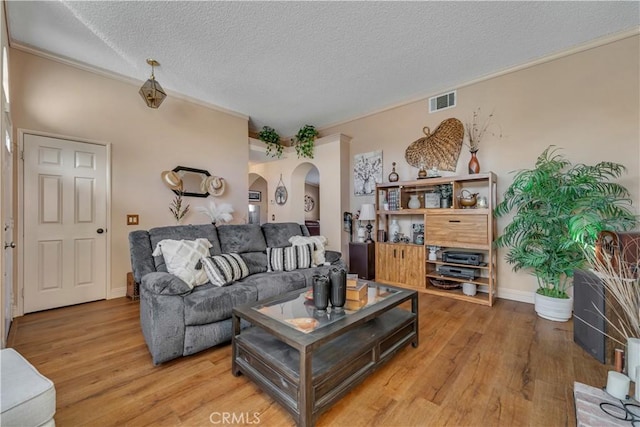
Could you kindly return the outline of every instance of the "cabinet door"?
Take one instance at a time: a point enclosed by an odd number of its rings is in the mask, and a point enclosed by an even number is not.
[[[470,248],[475,248],[488,249],[490,245],[488,232],[489,214],[435,214],[428,215],[425,227],[425,242],[430,245],[443,246],[464,246]]]
[[[389,280],[388,270],[389,260],[387,254],[389,250],[389,245],[384,243],[377,243],[375,247],[376,254],[375,275],[377,281],[385,281],[385,282]]]
[[[399,281],[407,286],[414,288],[425,288],[425,247],[416,245],[406,245],[401,250],[401,276]]]

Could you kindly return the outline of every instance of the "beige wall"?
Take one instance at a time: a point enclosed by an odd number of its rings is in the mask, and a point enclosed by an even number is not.
[[[482,141],[478,155],[482,171],[494,171],[498,176],[498,195],[502,194],[511,182],[513,170],[533,167],[535,159],[548,145],[554,144],[562,148],[565,155],[574,162],[594,163],[603,160],[619,162],[628,167],[628,173],[621,181],[632,193],[636,213],[640,204],[640,107],[639,67],[640,37],[635,36],[460,88],[458,88],[458,107],[429,115],[426,99],[326,129],[322,129],[322,134],[342,133],[351,137],[350,155],[379,149],[383,149],[384,177],[386,182],[393,161],[397,162],[401,181],[417,177],[417,169],[410,167],[404,159],[404,153],[409,144],[423,136],[422,129],[426,125],[433,129],[446,118],[455,117],[468,123],[474,109],[480,107],[484,113],[495,111],[494,123],[502,128],[502,138],[487,137]],[[535,279],[526,273],[513,273],[510,266],[500,258],[498,292],[503,297],[532,302],[532,292],[536,287]],[[351,211],[355,212],[362,203],[374,202],[374,197],[357,197],[353,195],[353,180],[351,176],[349,192]],[[459,159],[456,174],[465,174],[470,155],[464,146]],[[507,221],[500,220],[498,226],[500,232]]]
[[[19,128],[104,142],[112,145],[111,187],[112,191],[111,220],[111,296],[123,294],[130,265],[127,235],[132,230],[174,224],[168,208],[174,194],[160,181],[160,173],[179,165],[205,169],[227,181],[227,192],[214,201],[230,203],[236,211],[233,218],[237,222],[244,222],[247,214],[248,160],[247,140],[248,134],[248,120],[245,116],[227,113],[169,96],[158,110],[148,108],[138,93],[139,84],[133,84],[110,78],[17,50],[11,49],[11,74],[12,112],[14,131]],[[207,223],[209,218],[196,212],[194,208],[210,201],[210,199],[186,198],[192,209],[182,223]],[[140,226],[126,226],[126,213],[140,214]]]

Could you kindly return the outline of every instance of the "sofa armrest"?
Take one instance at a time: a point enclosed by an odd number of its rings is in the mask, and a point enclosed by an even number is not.
[[[161,295],[183,295],[191,292],[191,288],[181,279],[169,273],[163,272],[154,272],[144,275],[142,278],[141,286],[145,288],[151,293]]]
[[[325,261],[331,264],[336,264],[342,257],[342,256],[341,252],[337,251],[330,250],[326,250],[325,253]]]

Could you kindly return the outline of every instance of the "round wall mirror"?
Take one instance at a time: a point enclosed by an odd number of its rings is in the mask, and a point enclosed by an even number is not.
[[[284,205],[286,202],[288,197],[288,193],[286,187],[285,189],[284,185],[280,185],[276,188],[275,193],[275,200],[278,205]]]

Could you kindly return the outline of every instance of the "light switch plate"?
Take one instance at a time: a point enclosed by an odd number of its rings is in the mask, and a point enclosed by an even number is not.
[[[127,214],[127,225],[138,225],[139,223],[139,215],[137,214]]]

